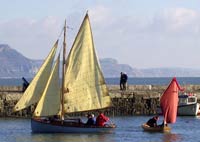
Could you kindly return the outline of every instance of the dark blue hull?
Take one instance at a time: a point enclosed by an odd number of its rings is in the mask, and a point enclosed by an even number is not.
[[[71,122],[66,122],[56,121],[52,122],[48,121],[42,121],[39,119],[31,119],[31,124],[32,132],[37,133],[110,133],[114,131],[115,127],[115,125],[111,125],[103,127],[91,126],[85,126],[87,125]]]

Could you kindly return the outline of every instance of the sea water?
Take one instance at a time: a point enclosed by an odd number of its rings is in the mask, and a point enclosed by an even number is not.
[[[155,77],[141,78],[142,77],[133,78],[133,77],[128,79],[128,84],[131,85],[165,85],[169,84],[172,79],[172,77],[159,77],[153,78]],[[14,85],[18,86],[22,85],[23,82],[21,78],[0,78],[0,86],[5,85],[16,86]],[[199,85],[200,83],[200,77],[177,77],[179,84],[184,85],[191,84],[195,85]],[[120,79],[118,78],[105,78],[106,83],[109,85],[118,85],[120,81]],[[30,82],[33,79],[31,78],[25,78]]]
[[[105,133],[101,134],[91,133],[86,133],[80,134],[82,133],[70,134],[61,133],[43,134],[36,134],[31,132],[30,119],[0,118],[0,142],[188,142],[188,141],[192,142],[196,142],[200,141],[200,128],[199,130],[200,122],[200,117],[180,117],[179,115],[175,124],[171,124],[170,126],[172,130],[168,133],[154,132],[153,133],[143,131],[141,125],[153,116],[125,116],[123,117],[109,117],[117,126],[113,133]],[[163,118],[161,116],[158,123],[161,123]]]
[[[88,133],[82,134],[35,134],[31,132],[30,119],[12,118],[0,118],[0,142],[73,142],[132,142],[188,142],[188,141],[192,142],[196,142],[200,141],[200,128],[199,130],[200,122],[200,117],[184,117],[178,116],[176,123],[169,125],[172,129],[170,133],[154,133],[144,132],[141,125],[153,116],[124,116],[122,117],[111,117],[111,120],[116,123],[117,127],[113,133],[107,134],[109,133],[99,134],[86,134]],[[162,85],[166,85],[170,82],[171,78],[129,78],[128,83],[131,84],[145,85],[148,84]],[[18,85],[22,85],[22,79],[0,79],[0,85],[11,85],[9,86]],[[184,78],[177,78],[180,84],[200,84],[200,78],[195,78],[188,77]],[[119,79],[117,78],[106,78],[107,84],[119,84]],[[163,119],[161,116],[159,124]],[[32,80],[28,79],[30,81]]]

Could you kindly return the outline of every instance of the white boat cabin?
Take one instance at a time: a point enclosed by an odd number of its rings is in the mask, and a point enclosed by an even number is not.
[[[179,96],[179,105],[186,105],[187,104],[188,105],[197,103],[197,96],[194,94],[182,94],[180,95]]]

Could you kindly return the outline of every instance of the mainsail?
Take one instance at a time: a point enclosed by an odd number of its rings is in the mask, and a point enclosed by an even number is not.
[[[65,97],[65,112],[68,113],[73,112],[77,112],[91,110],[106,108],[111,106],[111,100],[105,82],[95,51],[92,34],[91,28],[89,20],[88,14],[86,14],[72,47],[68,57],[66,61],[66,67],[64,84],[65,90],[64,99]]]
[[[58,114],[60,110],[60,98],[61,94],[60,93],[59,76],[59,67],[60,55],[59,55],[53,68],[48,81],[46,85],[46,87],[43,93],[41,98],[38,103],[34,113],[34,116],[50,116]]]
[[[18,111],[27,107],[38,102],[43,92],[49,77],[52,67],[53,62],[55,55],[58,44],[58,42],[57,40],[49,54],[45,60],[43,64],[39,70],[36,75],[33,79],[28,87],[18,102],[15,106],[14,109],[14,111]]]
[[[176,79],[177,78],[173,78],[167,89],[166,89],[161,97],[160,103],[163,115],[164,115],[164,122],[167,123],[175,123],[176,121],[177,114],[178,100],[178,94],[179,90],[182,90],[179,85]]]

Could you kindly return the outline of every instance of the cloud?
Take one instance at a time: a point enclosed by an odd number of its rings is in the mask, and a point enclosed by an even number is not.
[[[170,21],[172,26],[172,29],[179,29],[183,28],[187,25],[189,24],[189,25],[193,23],[196,19],[198,16],[197,12],[194,11],[194,10],[183,8],[177,8],[175,9],[171,9],[164,11],[164,17]]]
[[[112,57],[117,59],[121,63],[126,63],[130,64],[134,67],[172,67],[196,67],[200,65],[197,61],[197,55],[200,51],[199,47],[200,45],[199,37],[200,33],[200,14],[196,11],[190,9],[182,8],[176,8],[164,9],[159,11],[153,15],[151,15],[140,17],[137,15],[127,15],[119,16],[114,14],[112,10],[105,10],[105,8],[99,8],[101,9],[94,12],[94,17],[102,16],[101,13],[105,13],[105,17],[99,18],[98,23],[99,27],[104,27],[96,30],[94,34],[96,39],[96,43],[101,57]],[[184,58],[189,56],[187,55],[194,55],[190,59]],[[169,59],[169,57],[172,53],[172,55]]]
[[[111,8],[104,5],[97,5],[97,6],[89,8],[89,14],[94,37],[94,43],[100,58],[110,57],[116,59],[121,63],[126,63],[131,65],[134,67],[157,67],[182,66],[187,67],[196,66],[200,66],[197,59],[200,45],[199,37],[200,33],[200,13],[191,9],[181,8],[177,8],[163,9],[152,15],[143,16],[134,14],[128,15],[125,13],[119,15]],[[0,43],[6,43],[27,57],[37,59],[44,59],[53,44],[59,36],[65,20],[54,16],[49,16],[41,19],[16,19],[4,21],[0,21]],[[75,13],[68,14],[67,23],[73,30],[68,29],[67,36],[67,41],[72,41],[74,38],[82,21],[84,14],[80,14],[79,12],[73,12]],[[189,59],[185,59],[189,54],[192,55]],[[172,54],[171,50],[175,56],[167,57]],[[67,45],[70,46],[72,42],[68,42]],[[179,52],[181,47],[181,53]]]
[[[111,9],[109,9],[109,8],[102,5],[97,5],[97,6],[90,8],[89,11],[90,19],[92,23],[92,26],[95,28],[99,28],[104,29],[108,27],[109,25],[113,24],[113,20],[112,16],[113,17]]]
[[[193,36],[200,33],[199,29],[200,15],[198,12],[190,9],[182,8],[173,8],[169,9],[165,9],[155,16],[152,23],[152,26],[154,30],[163,34],[164,34],[184,36],[190,37],[189,36],[193,35]]]
[[[0,21],[0,31],[1,31],[0,35],[1,43],[8,43],[13,48],[14,48],[25,56],[28,57],[38,59],[44,58],[46,56],[47,52],[46,50],[50,50],[51,47],[48,47],[54,42],[55,42],[59,35],[61,31],[61,20],[55,17],[53,17],[49,16],[39,20],[33,19],[17,19],[5,21]]]

